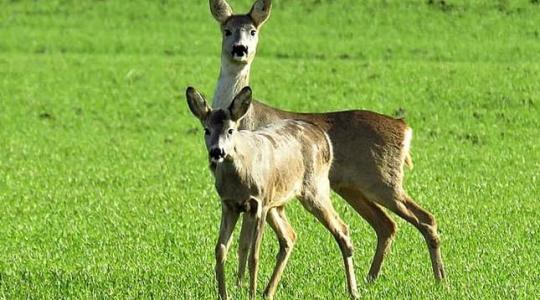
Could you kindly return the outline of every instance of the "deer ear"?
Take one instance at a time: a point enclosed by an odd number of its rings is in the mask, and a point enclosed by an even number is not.
[[[192,87],[188,87],[186,91],[186,97],[189,108],[195,117],[202,121],[206,118],[211,111],[211,109],[208,105],[204,98],[196,89]]]
[[[265,22],[266,22],[269,16],[270,16],[271,9],[272,3],[271,5],[271,0],[257,0],[253,5],[251,9],[249,14],[256,26],[259,27]]]
[[[236,95],[233,101],[229,107],[230,114],[233,121],[237,121],[244,117],[250,107],[252,99],[252,91],[250,87],[246,86]]]
[[[210,9],[212,14],[217,21],[222,24],[230,17],[233,15],[233,11],[230,5],[224,0],[209,0]]]

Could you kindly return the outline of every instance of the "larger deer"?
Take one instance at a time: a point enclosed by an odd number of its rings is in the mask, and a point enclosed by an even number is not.
[[[418,205],[403,189],[404,164],[411,165],[409,150],[412,137],[412,131],[403,120],[393,118],[372,112],[359,110],[327,113],[298,113],[279,110],[254,100],[246,115],[239,124],[240,128],[255,129],[281,119],[302,119],[316,124],[325,130],[332,143],[335,157],[329,176],[331,188],[342,197],[371,225],[377,235],[377,245],[368,275],[368,279],[373,280],[379,275],[384,258],[390,247],[396,232],[396,225],[383,208],[387,208],[417,228],[425,238],[430,255],[434,276],[438,281],[445,277],[435,217]],[[260,28],[268,19],[271,9],[271,0],[256,0],[249,13],[236,15],[226,0],[209,0],[211,13],[220,24],[222,35],[221,70],[212,105],[214,109],[229,107],[235,95],[244,87],[248,85],[251,65],[255,56]],[[247,230],[243,226],[240,235],[238,279],[240,283],[244,274],[247,245],[243,240]],[[290,244],[280,241],[280,253],[290,252]]]

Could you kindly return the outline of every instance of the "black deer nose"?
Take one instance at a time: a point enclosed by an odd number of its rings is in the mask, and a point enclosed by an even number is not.
[[[243,45],[233,45],[232,50],[232,54],[233,56],[236,55],[241,57],[245,55],[247,56],[248,52],[248,47]]]
[[[210,157],[214,159],[219,159],[224,157],[225,155],[225,151],[221,148],[212,148],[209,153]]]

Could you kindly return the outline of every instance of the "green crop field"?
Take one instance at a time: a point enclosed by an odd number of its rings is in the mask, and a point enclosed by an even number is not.
[[[135,298],[215,299],[214,250],[220,220],[220,205],[207,164],[202,129],[187,107],[183,91],[190,84],[212,97],[219,71],[221,35],[205,0],[159,1],[0,1],[0,299]],[[283,109],[315,112],[360,108],[392,115],[404,115],[415,132],[412,149],[415,167],[406,174],[406,188],[416,201],[437,216],[448,280],[435,284],[425,242],[417,230],[393,214],[400,228],[379,280],[371,284],[364,282],[377,241],[373,230],[337,195],[332,198],[338,212],[350,227],[355,247],[355,265],[361,295],[367,299],[470,298],[532,299],[540,296],[540,2],[533,0],[435,1],[275,0],[271,17],[261,31],[259,50],[252,69],[251,83],[256,98]],[[288,207],[288,215],[299,238],[275,298],[279,299],[345,299],[347,295],[341,257],[333,237],[294,200]],[[267,230],[263,243],[259,281],[259,295],[269,279],[278,247],[272,231]],[[247,290],[235,289],[236,239],[230,252],[226,270],[230,295],[247,300]],[[248,12],[252,0],[228,0],[238,12]]]

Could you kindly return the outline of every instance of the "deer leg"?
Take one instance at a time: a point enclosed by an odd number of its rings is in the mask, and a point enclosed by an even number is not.
[[[436,221],[433,215],[421,207],[408,195],[404,194],[403,197],[404,198],[403,202],[410,213],[414,216],[413,221],[413,225],[415,225],[423,235],[426,241],[430,254],[435,280],[441,280],[445,278],[444,266],[441,255],[440,246],[440,239],[438,234]]]
[[[427,244],[431,259],[434,276],[436,280],[442,280],[445,276],[443,264],[440,251],[440,239],[438,234],[436,221],[432,214],[422,208],[410,197],[402,190],[388,189],[384,188],[379,192],[374,194],[374,200],[383,205],[414,226],[421,232]]]
[[[353,263],[352,259],[353,251],[353,245],[349,235],[348,226],[342,221],[332,205],[330,200],[329,195],[320,195],[313,197],[306,195],[300,199],[304,207],[312,214],[329,230],[336,240],[341,251],[344,262],[348,288],[351,298],[357,299],[358,295]]]
[[[388,253],[395,236],[397,228],[396,224],[388,215],[381,206],[366,199],[362,193],[355,189],[341,189],[335,191],[343,198],[369,223],[376,233],[377,237],[377,246],[367,278],[368,281],[374,281],[378,276],[382,266],[385,255]]]
[[[250,277],[250,299],[254,299],[256,295],[257,281],[258,265],[259,261],[260,245],[262,240],[264,225],[266,221],[266,210],[262,207],[262,203],[252,198],[252,203],[253,211],[247,212],[248,216],[246,216],[252,220],[249,221],[254,223],[255,225],[251,239],[252,243],[250,249],[248,261],[248,266]]]
[[[216,260],[215,271],[218,288],[219,297],[223,300],[227,299],[227,294],[225,281],[224,266],[226,260],[228,248],[231,240],[232,233],[239,216],[239,213],[235,210],[222,203],[222,214],[219,235],[217,244],[215,250],[215,256]]]
[[[280,248],[276,258],[276,263],[270,280],[264,292],[264,296],[269,299],[272,299],[274,295],[282,274],[292,251],[296,238],[296,234],[286,217],[283,207],[278,207],[280,208],[271,209],[268,214],[267,221],[276,234],[278,239]]]
[[[244,214],[239,240],[238,255],[239,261],[237,277],[237,286],[242,288],[247,261],[248,255],[252,242],[253,232],[255,225],[253,222],[253,218],[249,218],[248,214]]]

